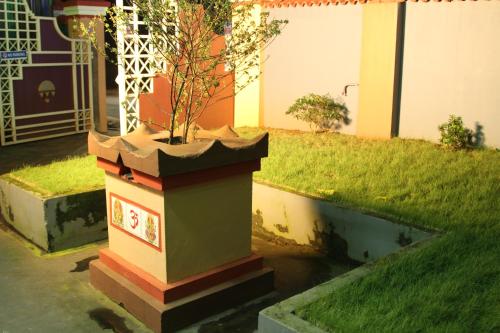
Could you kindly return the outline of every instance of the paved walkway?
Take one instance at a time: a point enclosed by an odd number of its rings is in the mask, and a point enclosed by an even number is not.
[[[37,332],[104,332],[109,328],[113,328],[114,332],[149,332],[143,325],[127,314],[125,310],[109,300],[102,294],[93,289],[88,282],[88,262],[96,256],[99,245],[73,253],[61,256],[38,256],[26,246],[26,242],[4,226],[0,231],[0,333]]]
[[[56,160],[60,160],[72,156],[81,156],[87,154],[87,133],[40,141],[19,144],[10,146],[0,147],[0,175],[7,173],[14,169],[19,168],[25,165],[44,165]]]
[[[83,249],[62,254],[38,255],[33,250],[29,249],[31,245],[4,225],[0,224],[0,333],[46,332],[69,332],[73,333],[96,332],[139,333],[149,331],[145,326],[89,284],[88,262],[96,258],[99,248],[106,246],[106,243],[95,244]],[[330,260],[315,252],[299,246],[277,246],[258,238],[253,238],[253,251],[265,256],[265,263],[276,270],[276,292],[256,302],[241,307],[204,321],[184,330],[184,332],[228,332],[254,332],[257,327],[257,319],[258,311],[281,300],[345,272],[351,268],[344,265],[335,264]]]

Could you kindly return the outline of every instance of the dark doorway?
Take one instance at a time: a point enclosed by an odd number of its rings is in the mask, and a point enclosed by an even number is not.
[[[106,55],[108,60],[106,63],[106,86],[107,90],[118,91],[118,86],[115,80],[118,74],[118,68],[116,64],[116,55],[108,49],[106,49]],[[112,48],[116,48],[116,44],[115,40],[110,32],[105,32],[105,42]],[[112,6],[116,5],[116,0],[110,0]],[[116,31],[111,32],[115,33]]]

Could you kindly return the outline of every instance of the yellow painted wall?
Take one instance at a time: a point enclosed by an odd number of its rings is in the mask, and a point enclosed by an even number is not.
[[[399,3],[378,3],[363,5],[363,26],[361,59],[359,109],[357,123],[357,135],[367,137],[390,138],[391,134],[392,115],[393,109],[394,77],[396,52],[398,8]]]
[[[160,215],[161,232],[162,252],[160,252],[155,249],[110,225],[109,216],[108,220],[109,249],[131,263],[151,274],[163,282],[167,282],[166,254],[165,247],[164,208],[164,196],[162,192],[151,190],[145,187],[127,182],[116,176],[106,173],[106,191],[108,210],[109,213],[109,192],[113,193],[137,203],[154,211]]]
[[[251,240],[252,174],[246,174],[167,191],[165,195],[167,257],[167,268],[168,282],[171,283],[192,275],[203,272],[226,263],[242,258],[251,254]]]
[[[249,126],[259,126],[259,113],[260,91],[260,78],[252,82],[241,91],[237,91],[235,96],[234,119],[234,127]],[[240,71],[236,71],[235,75],[236,81],[236,88],[240,85],[242,85],[248,82],[248,76]],[[255,5],[252,14],[252,19],[258,24],[260,24],[261,5]],[[250,76],[259,75],[260,68],[257,66],[250,70]],[[258,55],[258,60],[260,63],[260,52]],[[237,21],[233,23],[236,27],[238,23]]]

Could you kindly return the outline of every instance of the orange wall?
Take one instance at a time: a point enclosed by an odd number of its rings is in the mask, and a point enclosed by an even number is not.
[[[157,129],[164,129],[168,128],[170,121],[171,106],[170,99],[170,92],[171,86],[168,80],[165,76],[159,76],[154,79],[153,89],[153,93],[145,94],[140,94],[140,120],[144,122],[152,121]],[[197,122],[202,127],[206,129],[218,128],[227,125],[234,126],[234,75],[229,75],[222,80],[221,84],[209,105],[203,112]],[[225,45],[225,40],[223,36],[214,41],[213,48],[215,52],[219,52]],[[219,65],[217,69],[217,75],[223,75],[225,71],[223,65]],[[184,117],[181,115],[178,122],[182,123]]]

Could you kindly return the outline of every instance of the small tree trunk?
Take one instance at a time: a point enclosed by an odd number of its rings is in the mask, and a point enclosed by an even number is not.
[[[189,126],[190,125],[188,120],[186,117],[186,120],[184,124],[185,125],[182,141],[183,144],[186,144],[188,140]]]
[[[174,133],[175,121],[175,112],[172,110],[171,116],[170,129],[169,144],[173,144]]]
[[[170,127],[170,137],[169,144],[173,144],[174,131],[175,123],[175,117],[177,113],[180,100],[181,100],[184,89],[186,84],[186,80],[185,78],[190,69],[190,65],[188,65],[186,71],[184,78],[182,81],[180,88],[178,92],[172,91],[172,87],[171,90],[171,103],[173,98],[173,97],[172,93],[176,94],[176,100],[174,105],[172,105],[172,117]],[[174,80],[176,80],[175,73],[172,76],[172,86],[173,88]],[[177,65],[174,70],[175,72],[177,69]]]
[[[189,128],[191,124],[191,116],[193,99],[194,89],[194,82],[191,82],[191,86],[189,92],[188,102],[186,108],[186,112],[184,126],[184,130],[182,142],[185,144],[187,143],[188,139]]]

